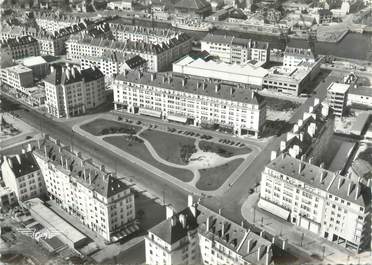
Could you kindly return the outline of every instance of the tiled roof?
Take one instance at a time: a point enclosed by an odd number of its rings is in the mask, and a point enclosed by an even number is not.
[[[103,73],[96,67],[89,68],[81,70],[75,67],[68,67],[54,66],[53,70],[44,80],[44,81],[54,85],[58,85],[63,84],[61,85],[69,84],[77,82],[82,82],[80,81],[89,82],[104,77]]]
[[[199,227],[198,232],[204,236],[222,245],[241,256],[243,260],[247,261],[250,264],[266,264],[266,259],[265,254],[268,248],[271,247],[272,243],[249,230],[239,225],[216,213],[201,205],[198,205],[198,212],[199,212],[197,220]],[[258,250],[260,247],[263,255],[258,260]],[[251,246],[248,252],[248,244]],[[208,223],[210,227],[206,227]]]
[[[371,204],[371,191],[368,187],[361,183],[356,183],[340,175],[304,161],[292,157],[286,154],[283,154],[270,162],[267,167],[284,175],[300,180],[310,186],[329,192],[329,193],[362,206],[367,206]],[[348,195],[348,189],[349,185],[351,189],[350,193]],[[339,180],[341,181],[342,185],[338,187]]]
[[[133,71],[129,71],[126,73],[118,75],[116,79],[120,81],[149,85],[183,92],[196,94],[202,96],[206,96],[228,100],[241,102],[249,104],[260,104],[264,99],[263,97],[246,87],[239,84],[233,84],[222,82],[219,80],[216,81],[212,80],[205,80],[201,77],[187,76],[182,74],[156,73]]]
[[[35,159],[32,154],[32,152],[27,152],[11,157],[7,157],[9,165],[13,172],[16,178],[26,175],[39,170],[40,169]]]
[[[188,235],[188,231],[189,232],[196,229],[198,225],[196,221],[196,215],[195,217],[190,209],[191,208],[187,208],[182,211],[176,214],[172,217],[163,221],[149,230],[149,231],[157,236],[169,244],[173,244]],[[184,222],[182,224],[182,218],[184,218]]]
[[[34,38],[30,36],[22,36],[20,37],[10,38],[6,40],[1,42],[1,46],[2,48],[9,47],[14,47],[18,46],[27,45],[33,43],[35,43],[37,46],[37,40]]]
[[[63,146],[45,137],[40,144],[40,148],[38,147],[34,150],[35,154],[44,159],[46,159],[64,173],[69,175],[77,181],[91,190],[96,192],[105,197],[108,198],[124,190],[129,189],[129,187],[111,174],[101,169],[94,165],[88,160],[71,152],[68,146]]]

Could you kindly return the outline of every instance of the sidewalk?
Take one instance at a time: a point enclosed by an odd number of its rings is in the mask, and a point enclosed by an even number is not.
[[[233,184],[238,180],[241,175],[256,157],[259,153],[258,149],[256,150],[257,152],[252,151],[247,159],[237,168],[223,185],[216,190],[212,191],[204,191],[200,190],[193,186],[188,183],[182,181],[166,173],[144,161],[128,153],[123,150],[108,143],[101,138],[103,137],[96,137],[85,131],[80,128],[81,125],[92,121],[99,118],[103,118],[112,120],[116,121],[113,116],[101,115],[92,118],[83,122],[75,124],[72,128],[73,131],[89,139],[129,161],[144,168],[149,171],[168,181],[172,182],[185,191],[199,196],[216,196],[222,194],[230,189]],[[156,194],[157,198],[161,198],[162,194]],[[183,166],[176,166],[181,168],[185,166]],[[143,190],[147,190],[144,187]],[[260,148],[255,146],[253,147]]]
[[[301,228],[279,218],[257,207],[257,203],[259,199],[259,193],[255,192],[249,196],[247,200],[244,203],[241,210],[243,216],[249,223],[253,224],[282,239],[288,239],[288,244],[290,244],[304,252],[309,254],[309,256],[317,256],[322,259],[324,263],[332,264],[343,263],[346,261],[348,256],[352,257],[356,254],[340,246],[335,245],[331,242],[321,238],[317,235],[307,230]],[[368,261],[372,264],[372,259]]]

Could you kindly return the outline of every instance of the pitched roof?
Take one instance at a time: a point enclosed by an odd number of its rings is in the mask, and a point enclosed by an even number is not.
[[[32,154],[32,152],[27,152],[12,157],[8,157],[6,158],[10,167],[12,170],[16,178],[26,175],[39,170],[40,169],[35,159]]]
[[[53,70],[44,80],[44,81],[54,85],[60,85],[60,84],[64,85],[79,82],[89,82],[104,77],[103,73],[97,67],[93,67],[81,70],[75,67],[70,67],[54,66]]]
[[[361,183],[356,183],[349,179],[328,170],[298,159],[292,157],[284,153],[270,162],[266,167],[285,175],[294,178],[303,182],[310,186],[323,190],[346,200],[362,206],[366,206],[371,204],[371,191],[368,187]],[[339,180],[343,183],[339,188],[338,184]],[[348,188],[350,184],[351,191],[348,195]]]
[[[196,216],[194,216],[190,208],[186,208],[172,217],[163,221],[149,230],[149,232],[153,233],[164,241],[169,244],[173,244],[188,235],[188,232],[195,230],[198,226]],[[181,222],[182,218],[184,218],[184,223]]]
[[[138,55],[135,56],[125,61],[126,65],[127,64],[129,68],[134,69],[135,69],[145,64],[147,61],[140,56]]]
[[[54,140],[46,138],[40,143],[40,148],[38,147],[34,150],[34,154],[52,163],[60,170],[91,190],[96,192],[105,197],[108,198],[116,194],[129,188],[128,186],[115,177],[110,173],[105,171],[103,168],[99,168],[87,159],[78,154],[71,152],[69,146],[64,146]]]
[[[217,98],[221,98],[227,100],[242,102],[244,103],[257,105],[264,101],[264,98],[254,91],[243,85],[236,83],[233,84],[219,80],[204,80],[204,77],[189,76],[181,74],[158,73],[154,73],[134,71],[128,71],[127,73],[119,74],[115,80],[141,84],[143,84],[178,91]]]

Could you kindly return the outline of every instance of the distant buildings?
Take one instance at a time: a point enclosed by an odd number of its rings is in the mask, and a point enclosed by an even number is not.
[[[118,76],[113,86],[115,110],[148,115],[156,117],[204,127],[213,126],[219,126],[220,128],[240,136],[247,135],[251,135],[258,137],[262,130],[266,119],[266,105],[263,97],[243,85],[237,84],[230,84],[224,83],[219,80],[215,81],[194,77],[189,77],[182,75],[163,73],[143,73],[136,71],[128,71]]]
[[[206,60],[201,58],[195,59],[189,56],[187,56],[173,63],[173,72],[181,73],[187,75],[192,75],[215,79],[222,80],[239,83],[250,85],[253,87],[261,88],[263,84],[263,80],[265,76],[269,73],[269,71],[259,66],[254,65],[247,63],[242,65],[240,64],[230,64],[223,62],[218,62],[211,60]]]
[[[315,63],[316,59],[316,57],[311,49],[287,46],[284,52],[283,62],[283,66],[290,67],[296,67],[302,63],[307,63],[311,64]]]
[[[123,53],[108,50],[103,52],[102,56],[97,57],[93,56],[82,57],[80,60],[81,68],[84,69],[94,66],[98,67],[105,76],[107,80],[113,78],[118,74],[123,72],[126,70],[147,70],[147,61],[141,57],[137,55],[130,55],[124,56]]]
[[[248,264],[254,264],[267,265],[272,264],[273,258],[272,243],[263,238],[242,226],[232,222],[220,214],[216,213],[197,203],[193,203],[189,195],[189,202],[187,208],[176,214],[170,214],[166,220],[149,230],[148,234],[145,238],[146,244],[146,264],[152,265],[155,264],[237,264],[241,265]]]
[[[35,20],[39,27],[48,32],[51,33],[57,32],[64,28],[71,27],[74,25],[81,23],[89,23],[89,21],[77,16],[66,15],[62,14],[58,14],[54,12],[48,12],[42,11],[40,12],[35,12],[33,13],[35,18]]]
[[[347,102],[347,97],[350,86],[350,84],[347,84],[332,82],[327,89],[327,103],[328,101],[330,107],[333,111],[334,115],[338,117],[342,117],[345,113]]]
[[[68,67],[52,67],[51,72],[45,79],[46,105],[49,113],[54,116],[59,118],[62,117],[69,118],[73,116],[84,114],[87,110],[94,109],[106,101],[104,74],[97,68],[91,68],[80,70],[79,68],[67,66]]]
[[[133,0],[109,0],[107,6],[108,9],[117,10],[127,10],[125,11],[133,10]]]
[[[137,26],[121,24],[112,22],[109,25],[115,39],[123,42],[129,40],[135,42],[144,42],[150,44],[157,44],[161,45],[162,43],[166,43],[170,41],[174,38],[183,34],[181,31],[178,31],[171,28],[164,29],[162,28]]]
[[[121,53],[124,55],[138,55],[147,61],[148,70],[152,72],[162,71],[170,67],[171,63],[176,60],[187,54],[191,51],[191,38],[184,33],[173,38],[166,43],[156,44],[148,43],[140,41],[134,42],[129,40],[125,42],[113,41],[88,37],[73,36],[66,42],[67,52],[67,57],[71,59],[80,59],[89,56],[100,57],[106,51]]]
[[[24,149],[22,153],[11,157],[5,156],[2,164],[1,165],[1,169],[4,183],[10,190],[14,192],[16,196],[19,201],[24,201],[35,197],[39,197],[46,193],[45,185],[42,173],[38,164],[33,155],[31,151],[27,151],[27,153]]]
[[[94,231],[108,242],[116,241],[121,238],[126,236],[139,229],[135,222],[135,214],[134,195],[129,187],[123,183],[110,173],[105,170],[104,166],[99,167],[93,164],[90,159],[82,157],[80,153],[75,154],[68,146],[63,146],[57,140],[48,137],[38,141],[38,145],[34,152],[34,156],[44,177],[48,194],[63,210],[79,219],[80,222],[90,229]]]
[[[350,249],[360,251],[370,247],[371,237],[371,189],[362,183],[354,182],[349,179],[302,160],[294,158],[285,154],[283,154],[278,157],[273,159],[266,167],[262,173],[260,199],[258,203],[259,207],[283,219],[312,232],[324,238]]]
[[[211,5],[208,1],[204,0],[179,0],[174,4],[174,8],[177,13],[181,15],[191,15],[197,17],[201,17],[203,18],[207,16],[211,11]]]
[[[8,54],[9,57],[14,60],[27,57],[40,55],[40,51],[38,41],[34,38],[30,36],[23,36],[21,37],[9,38],[1,43],[1,49],[2,57]]]
[[[237,38],[232,36],[227,36],[212,34],[210,33],[201,40],[201,50],[209,53],[210,55],[218,57],[222,61],[226,63],[232,63],[243,64],[248,62],[252,60],[255,61],[265,63],[269,61],[270,54],[269,43],[265,42],[255,41],[248,39]]]

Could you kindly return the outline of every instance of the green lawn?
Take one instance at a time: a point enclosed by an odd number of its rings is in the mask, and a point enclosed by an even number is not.
[[[155,160],[149,152],[144,143],[134,141],[130,142],[126,136],[110,136],[108,137],[104,137],[103,140],[125,151],[146,162],[171,175],[177,178],[182,181],[187,182],[191,181],[193,178],[193,173],[189,170],[185,169],[181,169],[167,166]]]
[[[200,149],[206,152],[213,152],[218,154],[223,157],[231,157],[236,155],[247,154],[251,152],[252,151],[250,148],[246,147],[242,147],[242,148],[225,145],[217,143],[210,142],[204,141],[200,141],[199,144]]]
[[[140,126],[133,125],[105,119],[97,119],[93,121],[92,121],[81,126],[81,130],[82,129],[96,136],[98,136],[115,133],[123,133],[134,134],[138,132],[141,128]]]
[[[185,165],[188,163],[188,159],[192,153],[196,152],[195,143],[195,139],[190,137],[172,134],[156,130],[152,130],[148,129],[139,135],[148,140],[154,148],[160,157],[172,163],[183,165]]]
[[[216,167],[208,169],[204,169],[200,170],[200,178],[198,182],[196,183],[196,187],[201,190],[210,191],[218,189],[228,178],[234,171],[243,161],[243,159],[239,158],[223,165]]]

